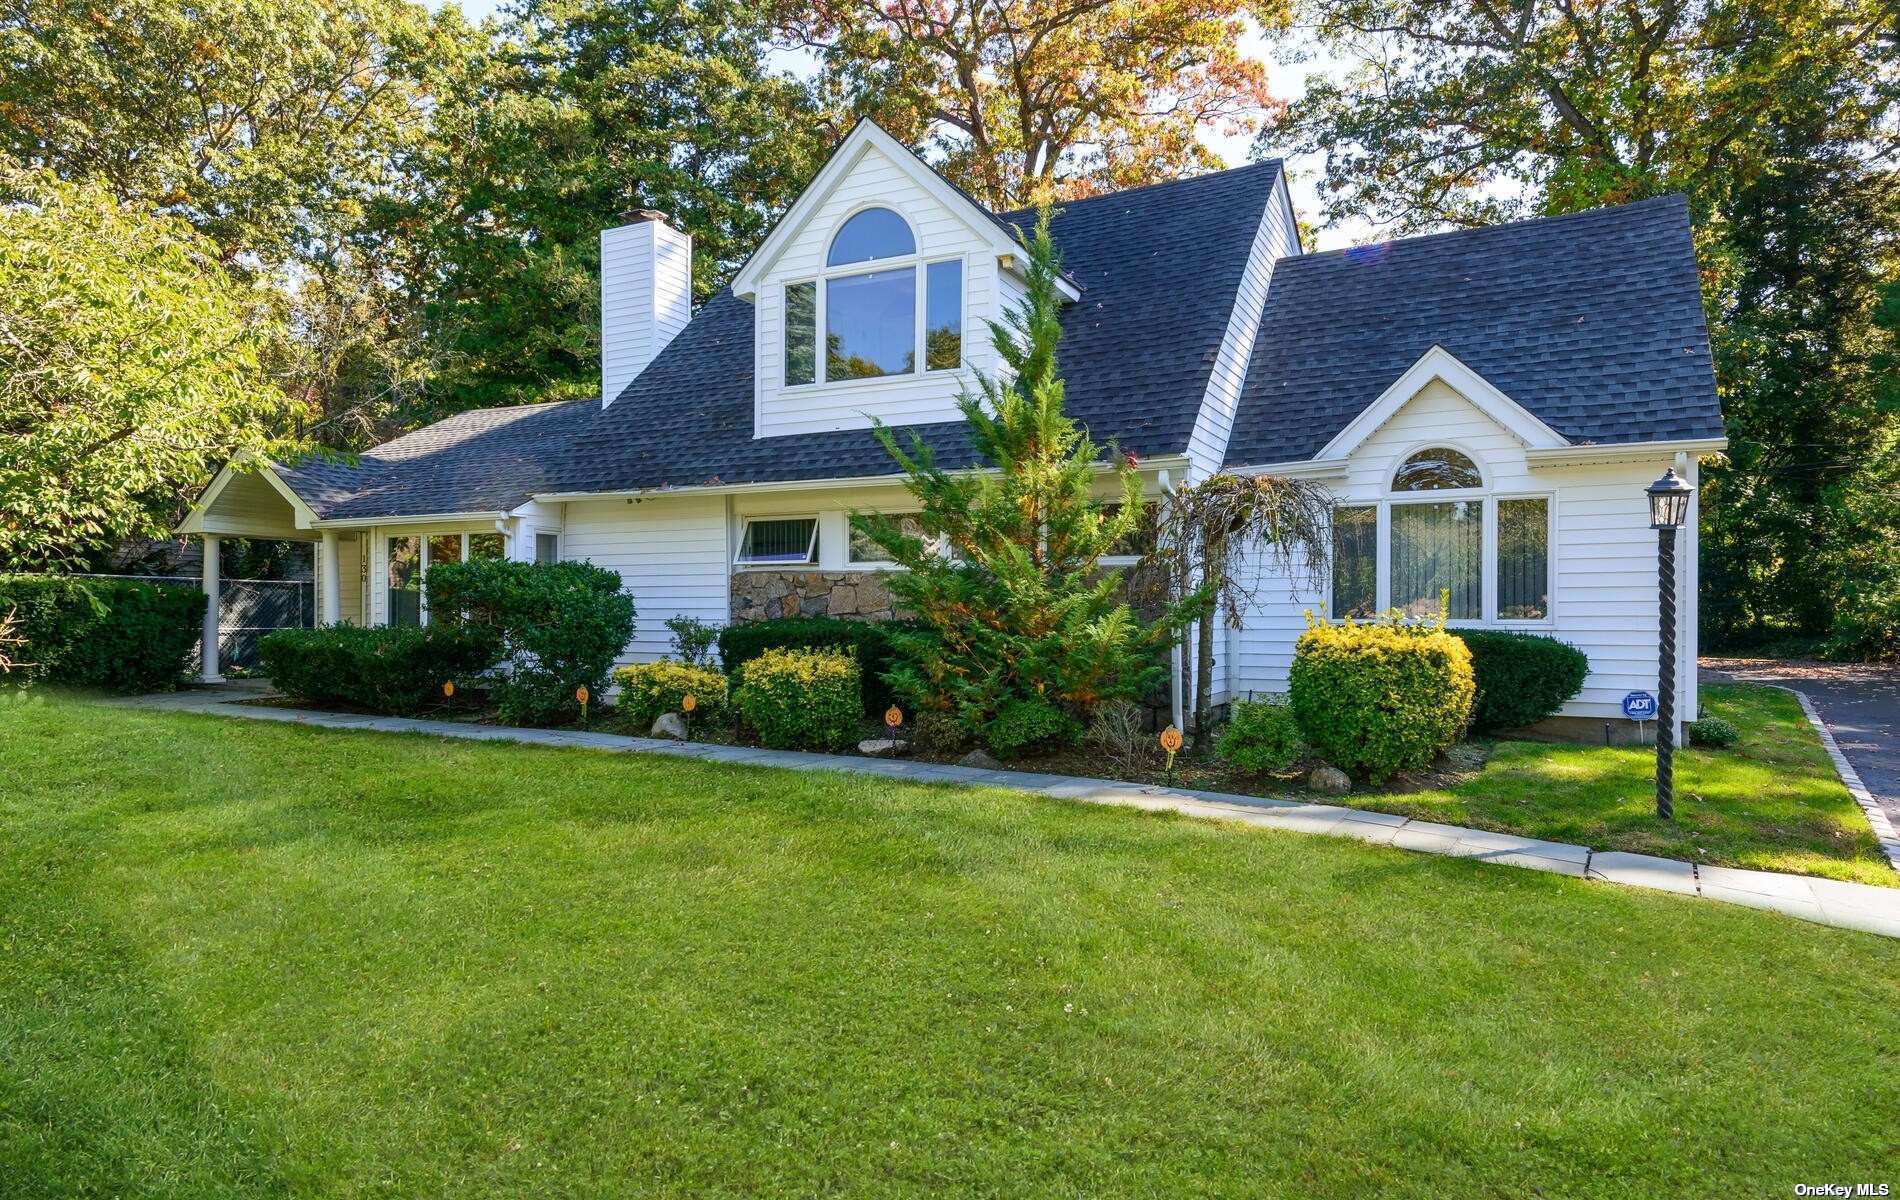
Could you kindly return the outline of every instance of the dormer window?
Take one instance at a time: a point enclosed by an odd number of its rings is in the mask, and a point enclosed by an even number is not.
[[[879,207],[861,210],[842,222],[832,239],[821,279],[788,283],[785,288],[784,371],[788,386],[912,374],[960,367],[962,358],[962,259],[922,261],[911,226],[893,210]],[[825,330],[824,355],[817,354],[819,328]]]

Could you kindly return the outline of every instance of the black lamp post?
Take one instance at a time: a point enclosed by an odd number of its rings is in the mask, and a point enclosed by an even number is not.
[[[1692,488],[1672,469],[1646,489],[1650,505],[1652,528],[1658,531],[1659,577],[1659,671],[1658,732],[1656,742],[1656,811],[1658,819],[1673,819],[1673,769],[1676,644],[1676,534],[1686,522]]]

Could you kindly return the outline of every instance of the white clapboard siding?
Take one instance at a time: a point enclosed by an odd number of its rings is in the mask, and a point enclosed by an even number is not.
[[[337,537],[338,579],[338,613],[340,622],[359,626],[366,620],[363,609],[364,595],[362,574],[364,546],[367,535],[359,532],[344,532]]]
[[[1204,399],[1188,443],[1188,455],[1198,478],[1218,472],[1224,458],[1276,262],[1283,257],[1300,253],[1298,237],[1282,174],[1267,205],[1253,241],[1224,336],[1212,368]]]
[[[1487,488],[1493,492],[1549,494],[1555,507],[1555,535],[1551,548],[1552,620],[1544,624],[1501,626],[1551,635],[1579,647],[1590,659],[1591,671],[1580,694],[1562,709],[1564,715],[1620,720],[1622,698],[1628,691],[1657,689],[1657,623],[1656,535],[1649,527],[1644,486],[1672,464],[1674,455],[1659,453],[1628,462],[1559,467],[1532,467],[1520,441],[1441,381],[1433,381],[1351,455],[1346,480],[1331,487],[1339,503],[1372,502],[1388,494],[1389,478],[1403,458],[1426,445],[1450,445],[1471,455],[1484,472]],[[1242,631],[1232,639],[1234,693],[1284,691],[1295,639],[1305,628],[1304,609],[1324,610],[1327,589],[1292,587],[1283,576],[1260,586]],[[1693,593],[1695,540],[1691,532],[1678,550],[1684,569],[1678,592],[1683,611],[1679,712],[1694,713]]]
[[[955,400],[968,371],[942,371],[899,377],[784,388],[783,379],[784,284],[819,278],[832,237],[844,220],[861,209],[875,205],[890,208],[909,221],[922,259],[963,258],[963,352],[966,366],[991,371],[995,355],[985,335],[985,320],[999,318],[998,270],[989,241],[920,186],[878,147],[872,147],[823,201],[774,262],[755,299],[756,434],[760,437],[868,427],[873,416],[895,425],[958,419]],[[917,304],[925,302],[920,282]]]
[[[663,622],[676,615],[691,616],[715,625],[724,625],[728,612],[728,564],[725,499],[715,496],[655,497],[634,503],[613,499],[568,504],[561,548],[564,559],[589,562],[620,572],[623,588],[634,597],[637,612],[635,633],[619,662],[652,661],[670,652],[671,635]]]

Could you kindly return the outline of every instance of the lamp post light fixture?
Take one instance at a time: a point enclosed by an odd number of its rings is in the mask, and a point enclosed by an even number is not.
[[[1645,490],[1650,503],[1651,527],[1658,532],[1659,580],[1659,650],[1658,729],[1656,741],[1656,815],[1661,820],[1673,820],[1673,792],[1674,706],[1676,686],[1676,535],[1686,522],[1693,489],[1672,468]]]

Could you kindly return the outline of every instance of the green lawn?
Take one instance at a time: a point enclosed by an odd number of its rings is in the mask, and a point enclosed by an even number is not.
[[[1581,844],[1597,849],[1626,850],[1719,865],[1801,873],[1886,886],[1900,886],[1900,878],[1883,855],[1860,808],[1842,784],[1796,699],[1785,690],[1737,683],[1702,688],[1705,713],[1728,719],[1742,731],[1742,741],[1731,750],[1682,750],[1676,757],[1675,820],[1663,823],[1654,816],[1654,749],[1501,742],[1481,775],[1450,789],[1403,793],[1355,793],[1345,803],[1426,819]]]
[[[58,701],[0,705],[0,1194],[7,1196],[925,1195],[1548,1196],[1789,1195],[1795,1183],[1900,1177],[1900,943],[1729,906],[1343,842],[1028,797],[587,752],[475,744],[111,709]]]

